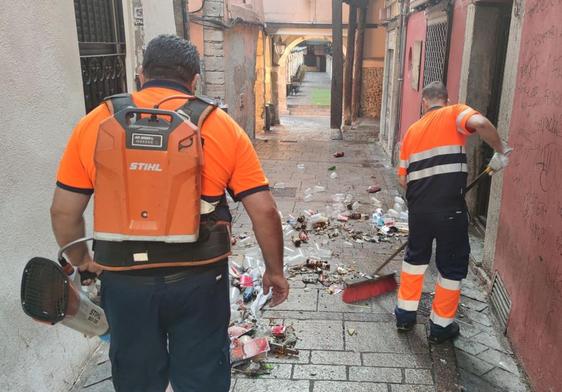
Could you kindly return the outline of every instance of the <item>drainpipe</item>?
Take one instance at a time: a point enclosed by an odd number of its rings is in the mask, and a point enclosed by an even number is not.
[[[183,38],[190,41],[189,23],[188,4],[188,0],[182,0],[181,3],[182,11],[183,33],[184,37]]]
[[[394,137],[391,154],[391,161],[393,165],[396,164],[395,153],[396,146],[400,139],[401,119],[401,110],[403,94],[404,73],[405,59],[406,34],[409,5],[409,0],[401,0],[400,23],[400,41],[399,64],[399,74],[397,92],[397,104],[395,113],[397,113],[397,119],[395,123]]]

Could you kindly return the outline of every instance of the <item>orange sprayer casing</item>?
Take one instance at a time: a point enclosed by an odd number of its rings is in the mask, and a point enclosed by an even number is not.
[[[201,175],[203,156],[201,140],[198,128],[176,112],[161,110],[128,108],[101,123],[99,130],[94,158],[96,169],[94,203],[94,238],[99,240],[118,241],[130,240],[137,241],[160,241],[172,243],[196,242],[198,238],[200,219]]]

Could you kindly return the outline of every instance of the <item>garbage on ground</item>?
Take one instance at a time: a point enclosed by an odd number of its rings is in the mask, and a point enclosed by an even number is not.
[[[335,171],[336,170],[336,166],[331,166],[327,169],[330,171]]]
[[[337,152],[332,155],[336,158],[344,157],[345,153],[344,155],[344,152]]]
[[[399,237],[408,235],[408,210],[403,198],[386,195],[382,197],[358,197],[347,189],[342,189],[339,193],[321,197],[317,194],[326,192],[326,186],[312,184],[304,190],[304,201],[329,199],[324,208],[317,209],[304,207],[302,211],[284,215],[280,214],[283,223],[284,253],[284,271],[289,280],[296,280],[305,283],[304,291],[322,289],[326,295],[339,295],[343,290],[347,282],[370,276],[359,270],[354,260],[344,260],[341,256],[349,253],[344,249],[340,255],[336,249],[349,248],[368,243],[394,242]],[[269,373],[271,368],[267,363],[268,356],[297,356],[299,351],[295,347],[298,340],[293,327],[262,317],[262,310],[272,296],[272,292],[264,293],[262,279],[265,268],[263,256],[252,234],[242,233],[233,238],[233,255],[229,265],[231,314],[230,333],[233,371],[253,378]],[[379,192],[381,188],[377,186],[370,186],[369,193]],[[333,165],[330,174],[332,178],[338,178]],[[346,333],[353,337],[358,333],[349,328]],[[285,183],[276,183],[274,188],[281,189],[285,187]]]
[[[330,175],[330,178],[333,179],[337,179],[338,177],[338,176],[337,172],[333,171]]]
[[[381,187],[374,185],[367,187],[367,192],[370,193],[376,193],[380,191],[381,191]]]

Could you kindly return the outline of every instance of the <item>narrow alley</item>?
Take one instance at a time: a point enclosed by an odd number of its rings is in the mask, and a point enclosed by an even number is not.
[[[427,340],[426,325],[436,278],[434,266],[426,278],[418,326],[410,334],[398,334],[393,313],[396,299],[394,292],[353,306],[343,303],[340,290],[331,290],[317,280],[313,283],[300,274],[290,275],[291,294],[288,301],[273,309],[264,308],[260,322],[270,326],[277,325],[291,326],[298,339],[295,347],[299,352],[297,357],[278,356],[269,353],[264,361],[270,365],[267,373],[253,378],[233,372],[232,391],[275,392],[328,391],[349,392],[374,391],[406,392],[455,391],[527,391],[510,350],[494,333],[488,313],[484,290],[473,275],[464,284],[460,318],[462,335],[455,344],[430,347]],[[385,212],[395,204],[394,198],[401,196],[393,169],[389,165],[376,141],[378,126],[368,119],[362,120],[353,132],[344,132],[342,140],[330,140],[329,117],[317,115],[309,105],[314,88],[305,88],[299,97],[299,116],[282,116],[280,125],[256,140],[255,145],[269,180],[280,211],[285,221],[314,212],[330,217],[330,225],[339,229],[340,235],[330,239],[325,235],[312,232],[310,241],[296,249],[290,234],[285,236],[285,260],[300,252],[306,257],[318,257],[319,248],[334,271],[355,271],[369,274],[405,240],[404,236],[389,237],[380,242],[371,242],[345,236],[348,229],[369,235],[377,231],[369,220],[351,221],[343,225],[331,216],[336,194],[349,195],[351,202],[357,202],[353,209],[368,219],[379,205]],[[113,392],[106,344],[104,343],[85,370],[73,392]],[[232,203],[230,208],[234,216],[233,233],[239,242],[230,261],[244,266],[245,256],[256,252],[251,224],[241,204]],[[383,272],[399,272],[402,257],[398,255]],[[374,195],[366,192],[372,184],[383,189]],[[319,76],[312,73],[306,80],[317,80]],[[333,157],[336,152],[345,152],[342,158]],[[284,225],[286,234],[291,231],[290,225]],[[316,83],[316,88],[322,88],[322,83]]]
[[[0,17],[0,58],[2,63],[0,107],[7,136],[0,145],[0,235],[2,239],[0,392],[112,392],[117,389],[162,389],[197,383],[202,392],[225,391],[230,378],[232,392],[562,392],[562,228],[562,0],[65,0],[4,7]],[[154,297],[140,295],[144,286],[136,272],[161,286],[169,314],[145,312]],[[351,284],[371,279],[359,301],[349,300]],[[110,279],[126,281],[130,270],[132,290],[110,289]],[[180,97],[185,100],[179,115],[145,109],[173,110]],[[109,361],[109,341],[112,337],[114,366]],[[377,281],[385,292],[373,295]],[[206,370],[193,371],[194,362]]]

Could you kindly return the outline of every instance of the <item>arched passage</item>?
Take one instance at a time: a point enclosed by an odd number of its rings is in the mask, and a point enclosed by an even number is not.
[[[287,94],[286,92],[288,80],[287,73],[288,60],[290,55],[297,46],[307,41],[319,41],[332,42],[332,37],[329,35],[306,34],[308,35],[304,35],[287,37],[278,39],[279,44],[286,45],[282,53],[277,59],[277,66],[272,67],[272,80],[276,81],[274,91],[274,101],[276,104],[276,109],[277,113],[282,115],[288,113],[287,100]],[[346,48],[344,44],[343,51],[345,57],[346,52]]]

